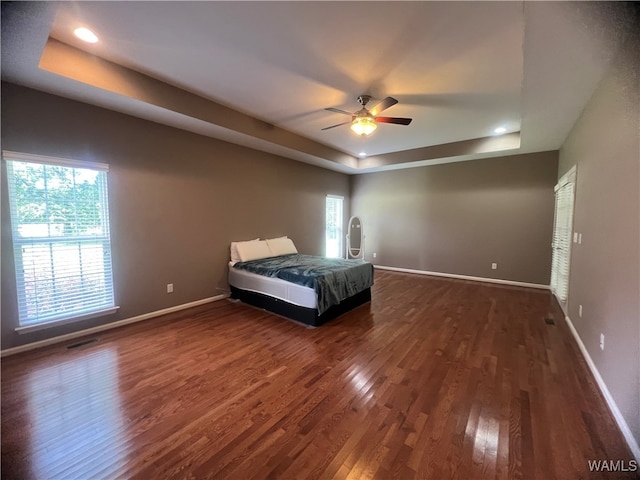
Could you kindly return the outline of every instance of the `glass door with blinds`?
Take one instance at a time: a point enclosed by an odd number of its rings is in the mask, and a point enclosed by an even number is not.
[[[575,166],[561,178],[555,188],[555,213],[552,248],[551,290],[566,313],[569,285],[570,262],[575,191],[576,170]]]

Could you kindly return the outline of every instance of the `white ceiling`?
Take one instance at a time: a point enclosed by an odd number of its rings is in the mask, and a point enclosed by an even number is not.
[[[494,151],[494,155],[559,149],[602,76],[626,31],[623,19],[612,4],[535,2],[54,2],[2,5],[2,76],[5,80],[333,169],[352,173],[384,169],[385,161],[373,169],[358,170],[357,161],[345,166],[287,143],[257,137],[209,119],[196,118],[178,109],[168,109],[45,71],[37,66],[49,37],[204,98],[273,125],[356,158],[359,152],[390,159],[399,152],[490,137],[497,126],[505,126],[508,132],[520,132],[520,148]],[[359,107],[355,97],[365,93],[373,95],[372,104],[389,95],[401,102],[385,111],[384,115],[414,118],[410,126],[382,124],[371,137],[357,137],[345,126],[325,131],[320,129],[349,119],[324,110],[327,106],[355,112]],[[486,150],[463,155],[451,154],[449,159],[421,157],[421,149],[407,163],[389,162],[388,168],[491,156]],[[89,27],[101,38],[97,45],[84,44],[70,33],[80,25]]]

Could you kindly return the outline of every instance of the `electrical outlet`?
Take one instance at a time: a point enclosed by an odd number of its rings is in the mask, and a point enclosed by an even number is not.
[[[605,337],[603,333],[601,333],[600,336],[600,346],[601,350],[604,350],[605,346]]]
[[[578,313],[580,318],[582,318],[583,312],[583,306],[581,305],[579,305]]]
[[[582,233],[579,233],[578,238],[578,244],[580,245],[582,242]]]
[[[577,243],[578,241],[578,232],[574,232],[573,235],[573,243]]]
[[[375,251],[373,254],[373,258],[377,258],[377,254]]]
[[[174,290],[173,289],[174,287],[172,283],[168,283],[170,284],[167,284],[167,293],[173,293]]]
[[[491,266],[492,270],[497,270],[497,263],[492,263]]]

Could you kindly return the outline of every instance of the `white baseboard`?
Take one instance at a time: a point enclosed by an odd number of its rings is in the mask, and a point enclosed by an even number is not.
[[[499,279],[453,274],[410,269],[378,265],[374,265],[374,268],[385,270],[424,275],[450,278],[483,282],[526,287],[542,289],[548,290],[551,286],[547,285]]]
[[[210,297],[195,301],[140,315],[94,327],[62,335],[16,347],[11,348],[0,351],[0,357],[4,357],[58,343],[84,336],[138,322],[159,316],[217,301],[227,298],[230,294],[223,294],[212,297]]]
[[[624,418],[613,398],[593,361],[579,335],[571,321],[568,315],[564,317],[578,345],[580,350],[596,381],[608,405],[610,410],[614,417],[636,461],[640,463],[640,447],[637,440],[634,436]]]

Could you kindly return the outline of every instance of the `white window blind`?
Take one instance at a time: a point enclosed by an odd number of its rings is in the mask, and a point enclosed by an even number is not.
[[[81,162],[5,151],[3,155],[7,163],[7,170],[18,298],[19,322],[23,326],[53,322],[86,316],[114,308],[114,301],[107,193],[107,165]]]
[[[325,234],[326,256],[335,258],[342,256],[343,210],[343,197],[328,195],[326,198],[326,215]]]
[[[560,303],[564,305],[568,298],[571,243],[572,239],[574,200],[575,176],[575,172],[569,172],[573,174],[568,176],[556,186],[556,191],[555,195],[556,199],[552,251],[551,288],[558,299]]]

